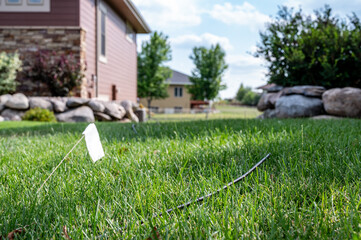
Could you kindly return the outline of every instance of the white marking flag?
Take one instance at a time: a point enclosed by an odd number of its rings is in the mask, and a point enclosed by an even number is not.
[[[98,132],[96,127],[94,123],[92,123],[84,130],[83,135],[85,135],[85,138],[86,144],[89,154],[92,159],[94,163],[103,157],[104,157],[104,153]]]

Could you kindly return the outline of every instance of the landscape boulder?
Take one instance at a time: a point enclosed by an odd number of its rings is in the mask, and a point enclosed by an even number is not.
[[[100,102],[96,100],[90,100],[87,105],[95,112],[104,112],[105,108],[103,104]]]
[[[137,116],[133,111],[133,105],[131,101],[129,100],[125,100],[123,101],[122,101],[120,105],[123,107],[126,113],[126,117],[131,120],[135,122],[139,122],[139,120]]]
[[[258,116],[257,119],[265,119],[276,118],[277,116],[277,110],[275,109],[267,109],[267,110],[263,112],[263,114]]]
[[[340,88],[331,89],[327,91],[323,94],[322,98],[324,105],[325,110],[328,114],[337,116],[357,118],[361,118],[361,89],[355,88],[348,87],[340,89]]]
[[[289,118],[310,117],[323,114],[323,107],[322,100],[317,98],[312,98],[301,95],[291,95],[289,96],[283,96],[278,99],[276,103],[276,117],[281,118]]]
[[[329,115],[320,115],[312,117],[312,119],[320,120],[329,119],[342,119],[342,117],[340,117]]]
[[[3,111],[5,107],[5,105],[1,103],[0,104],[0,114],[2,110]]]
[[[74,108],[82,106],[88,103],[89,101],[89,99],[77,98],[69,98],[66,103],[66,106],[70,108]]]
[[[18,93],[13,95],[6,101],[5,106],[8,108],[19,110],[25,110],[29,108],[29,101],[27,97],[23,94],[22,93]]]
[[[273,109],[275,108],[275,104],[278,99],[282,96],[282,91],[274,93],[266,93],[262,94],[262,95],[257,105],[257,109],[260,111],[264,111],[268,109]]]
[[[87,106],[81,106],[81,107],[69,110],[69,111],[63,113],[57,114],[56,115],[57,121],[62,122],[93,122],[95,121],[93,111]]]
[[[29,97],[29,104],[31,109],[36,108],[47,109],[51,111],[53,111],[53,106],[51,102],[43,98],[37,97]]]
[[[54,112],[59,113],[65,112],[67,109],[66,103],[55,99],[52,99],[51,101],[53,106]]]
[[[286,95],[294,95],[294,94],[307,96],[308,97],[316,97],[321,98],[323,93],[327,90],[324,87],[320,86],[313,86],[305,85],[303,86],[296,86],[288,88],[283,89],[283,94]]]
[[[9,94],[4,94],[6,95],[1,95],[0,98],[0,103],[5,104],[11,97],[11,95]]]
[[[7,120],[14,121],[21,121],[21,118],[24,116],[25,112],[23,111],[16,110],[10,109],[6,109],[1,112],[1,116]]]
[[[112,121],[112,118],[108,115],[104,113],[100,112],[94,112],[94,116],[97,121]]]
[[[105,108],[104,113],[118,120],[120,120],[124,117],[126,113],[123,107],[115,103],[109,102],[104,104]]]
[[[5,121],[4,117],[0,116],[0,122],[1,122]]]

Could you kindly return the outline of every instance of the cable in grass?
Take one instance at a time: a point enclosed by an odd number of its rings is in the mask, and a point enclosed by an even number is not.
[[[138,135],[138,133],[135,127],[135,124],[132,124],[132,128],[135,134]]]

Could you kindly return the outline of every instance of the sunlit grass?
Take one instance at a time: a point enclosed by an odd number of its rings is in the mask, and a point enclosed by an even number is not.
[[[250,119],[255,118],[261,114],[255,107],[238,106],[222,105],[216,105],[215,108],[219,112],[208,114],[208,120],[221,119]],[[207,119],[206,113],[193,113],[195,114],[187,113],[177,113],[175,114],[154,114],[151,119],[151,121],[176,121],[174,120],[180,121],[203,120]]]
[[[54,168],[80,137],[87,124],[56,124],[22,123],[18,129],[16,123],[0,123],[0,235],[5,236],[16,228],[25,227],[26,231],[18,239],[64,239],[63,226],[67,227],[71,239],[146,239],[153,236],[152,230],[155,225],[162,239],[282,239],[359,239],[361,231],[361,193],[360,189],[361,163],[361,120],[330,120],[326,121],[306,120],[258,120],[224,119],[208,121],[166,122],[154,122],[136,125],[137,134],[131,129],[131,124],[97,123],[106,156],[94,165],[89,158],[84,142],[79,145],[37,196],[36,191]],[[268,153],[272,154],[269,160],[244,181],[201,204],[196,204],[183,211],[177,211],[159,218],[152,218],[154,213],[158,213],[211,192],[243,174]]]

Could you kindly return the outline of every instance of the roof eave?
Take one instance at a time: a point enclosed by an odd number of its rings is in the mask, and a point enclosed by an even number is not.
[[[141,27],[137,29],[137,33],[151,33],[151,29],[150,28],[144,19],[140,12],[132,2],[131,0],[124,0],[128,7],[132,12],[134,16],[135,16]]]
[[[108,1],[113,7],[116,12],[130,23],[134,29],[136,33],[149,33],[152,31],[151,30],[146,22],[136,7],[131,1],[132,0],[108,0]]]

